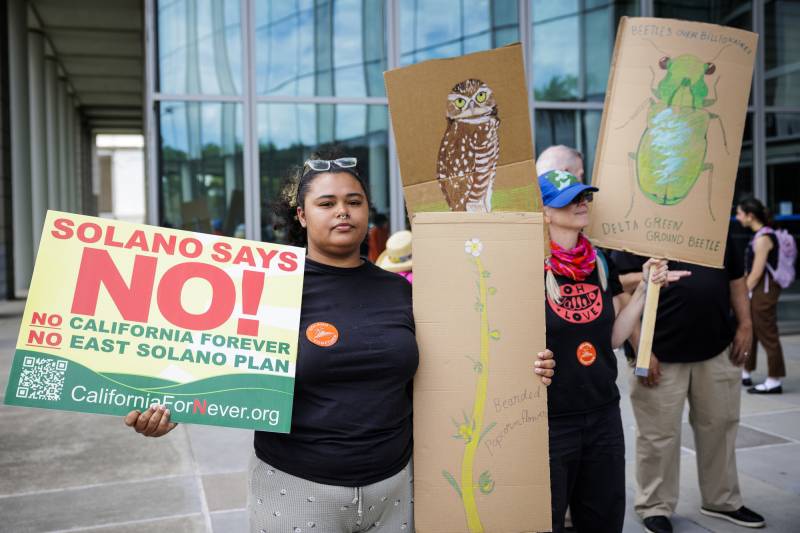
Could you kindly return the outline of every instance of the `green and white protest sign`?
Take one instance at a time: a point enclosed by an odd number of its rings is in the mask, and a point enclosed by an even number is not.
[[[304,266],[304,249],[155,227],[52,211],[48,212],[5,397],[6,404],[120,415],[158,403],[167,405],[174,421],[283,432],[290,430]]]

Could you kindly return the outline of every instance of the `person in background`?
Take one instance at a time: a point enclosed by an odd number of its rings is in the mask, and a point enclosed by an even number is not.
[[[782,347],[779,336],[777,321],[777,305],[782,287],[775,281],[767,266],[774,270],[778,268],[779,243],[770,222],[770,218],[766,208],[758,199],[750,197],[743,200],[737,208],[736,218],[742,226],[753,231],[755,235],[746,249],[745,269],[747,273],[746,284],[751,296],[750,302],[753,325],[753,341],[742,372],[742,384],[750,387],[747,392],[758,394],[782,394],[782,379],[786,374]],[[758,342],[763,345],[767,356],[768,376],[764,383],[753,386],[751,374],[756,368]]]
[[[583,156],[581,152],[573,148],[563,145],[555,145],[549,147],[542,152],[537,159],[536,164],[537,175],[540,176],[551,170],[562,170],[568,172],[578,178],[580,182],[584,182],[584,165]]]
[[[377,258],[376,265],[385,270],[396,273],[405,278],[409,283],[413,282],[412,263],[412,233],[406,229],[395,233],[387,240],[385,251]]]
[[[389,234],[388,219],[383,213],[376,213],[373,218],[373,223],[369,229],[367,238],[368,242],[368,259],[374,263],[385,249]]]
[[[249,483],[248,508],[251,531],[290,532],[300,530],[347,533],[379,529],[386,531],[414,531],[412,489],[412,382],[419,361],[409,283],[363,259],[359,250],[368,230],[368,192],[354,157],[311,158],[288,184],[276,209],[286,220],[290,244],[307,247],[291,430],[288,434],[256,431]],[[125,417],[126,424],[145,436],[160,437],[175,428],[164,405],[141,412],[134,410]],[[531,367],[546,386],[554,374],[552,353],[544,349]]]
[[[762,516],[744,506],[739,488],[735,444],[739,421],[741,396],[739,368],[749,354],[752,338],[752,325],[741,257],[735,253],[729,238],[723,269],[709,268],[681,262],[670,262],[671,269],[691,272],[691,276],[660,291],[650,366],[647,377],[637,377],[631,372],[631,401],[636,422],[636,473],[637,491],[634,503],[635,512],[643,519],[645,530],[651,533],[672,533],[671,518],[678,504],[682,418],[685,402],[689,402],[689,422],[693,429],[701,500],[700,513],[747,527],[763,527],[765,523]],[[623,286],[630,292],[642,282],[640,270],[646,259],[627,253],[614,251],[612,257],[619,269]],[[634,332],[630,344],[638,347],[638,331]]]
[[[576,176],[560,170],[552,170],[538,177],[544,208],[544,218],[549,227],[551,257],[545,260],[546,298],[545,308],[547,345],[557,359],[560,374],[548,390],[548,415],[553,533],[564,532],[565,510],[570,505],[572,522],[577,531],[621,532],[625,508],[625,460],[623,431],[619,403],[620,394],[616,384],[617,364],[613,349],[630,336],[643,310],[645,283],[641,282],[624,309],[619,296],[623,291],[613,262],[596,250],[581,231],[589,224],[589,204],[597,188],[581,184]],[[661,284],[667,280],[666,261],[650,260],[641,268],[645,277],[652,271],[652,281]]]

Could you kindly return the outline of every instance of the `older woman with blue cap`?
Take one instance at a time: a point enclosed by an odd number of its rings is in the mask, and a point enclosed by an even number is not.
[[[549,229],[551,255],[545,260],[547,348],[554,353],[559,371],[548,391],[553,532],[563,532],[566,507],[570,507],[574,527],[579,531],[622,531],[625,506],[625,472],[624,441],[619,405],[620,394],[616,385],[617,365],[614,348],[620,346],[632,334],[644,307],[646,284],[642,281],[627,303],[615,266],[581,232],[589,223],[589,205],[599,188],[581,183],[575,175],[554,169],[539,176],[545,219]],[[644,280],[651,274],[655,283],[664,284],[668,276],[666,261],[651,259],[643,265]]]

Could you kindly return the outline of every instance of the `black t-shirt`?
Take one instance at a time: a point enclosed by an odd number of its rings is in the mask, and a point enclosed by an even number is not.
[[[314,482],[342,486],[364,486],[390,477],[405,468],[412,455],[412,382],[419,360],[412,309],[411,285],[400,276],[383,270],[367,261],[357,268],[340,268],[322,265],[307,258],[305,272],[291,433],[287,434],[255,432],[255,452],[260,459],[285,472]],[[327,325],[335,326],[338,336]]]
[[[619,400],[619,392],[616,384],[617,364],[611,341],[615,315],[613,297],[623,292],[614,262],[605,254],[608,271],[608,284],[604,292],[600,283],[597,268],[581,283],[563,276],[555,275],[561,289],[562,301],[558,304],[546,297],[546,342],[556,361],[556,376],[548,389],[548,412],[551,417],[585,413],[601,408]]]
[[[771,239],[772,245],[767,257],[767,262],[773,269],[777,269],[778,262],[779,244],[776,235],[773,233],[765,233],[764,235]],[[755,242],[755,237],[749,244],[746,249],[745,256],[745,272],[751,272],[755,254],[754,248]],[[767,274],[769,269],[764,269]]]
[[[713,358],[725,349],[732,342],[735,331],[735,323],[730,302],[730,281],[738,279],[744,275],[742,260],[729,240],[726,246],[724,270],[670,260],[668,267],[672,270],[689,270],[693,274],[661,289],[653,342],[653,352],[661,362],[675,363],[698,362]],[[646,258],[623,252],[614,251],[612,255],[621,273],[639,272]]]

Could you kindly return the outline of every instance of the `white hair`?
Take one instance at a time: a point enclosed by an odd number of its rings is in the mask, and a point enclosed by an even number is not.
[[[540,154],[536,162],[536,171],[539,176],[551,170],[563,170],[575,173],[574,167],[579,166],[582,171],[584,158],[581,152],[573,148],[563,145],[555,145],[547,148]],[[583,172],[581,172],[576,177],[583,180]]]

